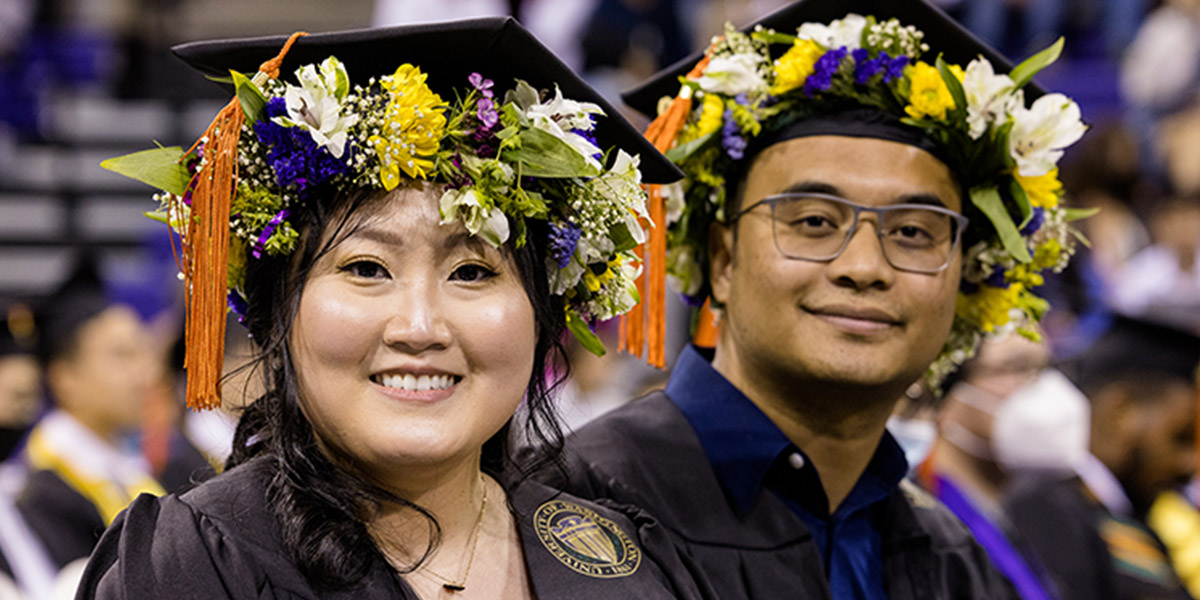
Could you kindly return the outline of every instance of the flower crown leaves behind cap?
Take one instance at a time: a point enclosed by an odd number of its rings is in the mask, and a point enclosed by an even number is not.
[[[191,65],[234,86],[244,124],[236,134],[236,175],[225,186],[235,190],[229,205],[218,218],[231,234],[226,248],[192,248],[196,221],[195,182],[212,176],[210,139],[203,137],[192,151],[164,147],[105,161],[105,167],[159,188],[160,210],[149,215],[169,224],[182,237],[185,275],[214,255],[228,266],[225,282],[229,309],[245,313],[245,261],[292,253],[300,234],[290,225],[295,214],[319,199],[327,201],[357,189],[390,191],[406,180],[435,180],[446,185],[439,204],[443,224],[460,221],[471,233],[493,245],[528,243],[529,220],[543,222],[545,262],[551,293],[562,298],[568,329],[591,351],[603,354],[604,348],[591,329],[595,322],[622,314],[637,302],[634,280],[641,268],[632,250],[644,239],[645,199],[641,176],[664,183],[678,178],[680,172],[640,136],[619,114],[514,20],[502,18],[313,35],[297,40],[282,60],[281,73],[295,73],[285,82],[260,73],[252,78],[238,70],[276,53],[286,38],[278,37],[187,44],[173,49]],[[214,404],[216,381],[203,381],[188,403],[206,408]],[[189,299],[189,328],[203,316],[224,322],[224,301],[217,316],[213,306],[199,307]]]
[[[944,376],[973,354],[983,336],[1014,332],[1036,339],[1035,325],[1049,307],[1034,291],[1046,270],[1062,271],[1082,236],[1067,223],[1091,213],[1062,207],[1056,162],[1085,131],[1077,104],[1062,94],[1044,94],[1029,82],[1038,71],[1058,59],[1062,40],[1014,68],[935,8],[920,0],[837,2],[829,0],[806,0],[784,8],[741,32],[729,26],[705,54],[706,66],[683,78],[686,62],[672,67],[624,98],[637,109],[646,111],[648,95],[673,87],[670,98],[655,99],[659,111],[685,100],[688,112],[667,155],[688,175],[681,184],[665,187],[668,279],[690,304],[699,305],[709,297],[706,248],[709,224],[724,221],[727,184],[753,156],[746,152],[761,135],[766,140],[798,121],[862,107],[888,115],[942,149],[938,155],[958,177],[969,197],[963,209],[971,221],[964,236],[965,257],[952,334],[926,375],[934,389]],[[879,9],[875,15],[846,14],[847,7]],[[904,19],[910,16],[938,33],[936,38]],[[812,20],[813,15],[829,17],[827,21]]]

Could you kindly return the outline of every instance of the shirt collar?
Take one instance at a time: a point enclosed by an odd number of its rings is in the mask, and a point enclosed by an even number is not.
[[[680,409],[694,430],[718,478],[739,510],[744,512],[762,486],[769,469],[777,457],[794,448],[790,441],[760,409],[711,365],[708,358],[693,346],[687,346],[680,355],[666,388],[667,395]]]
[[[711,352],[688,345],[680,355],[666,388],[667,395],[680,409],[694,430],[718,478],[740,512],[745,512],[764,483],[772,466],[780,457],[794,452],[800,454],[805,464],[810,464],[807,458],[758,407],[710,364]],[[864,506],[886,498],[905,475],[908,468],[900,445],[886,431],[866,470],[843,506],[847,508]]]

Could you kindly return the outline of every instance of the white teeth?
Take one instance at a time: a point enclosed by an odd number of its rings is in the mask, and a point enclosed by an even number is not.
[[[404,375],[383,375],[378,377],[379,383],[386,387],[395,388],[410,391],[444,390],[454,386],[455,378],[449,375],[425,375],[415,376],[411,374]]]

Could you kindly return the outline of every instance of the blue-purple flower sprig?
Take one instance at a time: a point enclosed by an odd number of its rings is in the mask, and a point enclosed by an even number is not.
[[[1034,206],[1029,220],[1020,231],[1021,235],[1026,236],[1033,234],[1043,225],[1045,218],[1044,214],[1045,212],[1043,208],[1038,206]]]
[[[848,52],[845,46],[828,51],[815,62],[813,73],[806,78],[804,85],[805,94],[810,97],[827,90],[831,87],[833,77]]]
[[[875,59],[870,59],[868,50],[860,48],[852,51],[852,57],[855,63],[855,83],[861,85],[867,85],[872,78],[883,72],[883,83],[889,83],[902,74],[904,68],[909,62],[909,57],[904,55],[894,58],[890,57],[886,51],[881,51]]]
[[[353,156],[353,148],[347,148],[347,156],[343,159],[334,158],[326,148],[317,144],[307,130],[299,127],[286,127],[272,121],[272,117],[287,116],[286,102],[283,97],[272,97],[266,105],[266,117],[252,125],[259,142],[268,146],[267,161],[273,170],[279,187],[295,191],[301,199],[306,199],[309,190],[336,177],[351,174],[350,162]]]
[[[724,121],[722,131],[722,146],[728,156],[734,160],[740,160],[744,157],[744,153],[747,145],[747,140],[742,134],[740,127],[734,118],[732,110],[726,108],[724,116]]]
[[[575,128],[570,130],[570,132],[583,138],[598,148],[600,147],[594,132],[595,116],[589,113],[587,117],[592,124],[591,128]],[[597,160],[602,160],[602,155],[600,152],[592,155]]]
[[[566,267],[575,251],[582,232],[579,227],[569,222],[559,223],[555,222],[550,224],[549,247],[550,255],[560,269]]]
[[[998,265],[994,267],[992,273],[983,281],[988,285],[995,288],[1006,289],[1009,287],[1009,283],[1006,279],[1005,275],[1006,271],[1005,267]]]

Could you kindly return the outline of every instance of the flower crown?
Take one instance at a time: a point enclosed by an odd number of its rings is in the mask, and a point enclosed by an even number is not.
[[[1085,131],[1077,104],[1062,94],[1046,94],[1027,107],[1022,88],[1061,52],[1062,40],[1021,64],[1008,75],[996,74],[991,63],[979,56],[964,68],[937,59],[931,64],[921,59],[928,48],[921,32],[894,19],[883,21],[852,14],[828,24],[804,23],[793,36],[761,28],[745,34],[727,26],[725,36],[714,41],[707,58],[683,83],[680,97],[693,99],[674,147],[667,154],[689,177],[665,192],[668,228],[667,277],[691,304],[699,305],[711,292],[704,266],[708,226],[725,218],[726,173],[743,157],[750,139],[825,110],[862,105],[895,115],[906,125],[917,128],[942,147],[971,198],[964,211],[972,221],[965,235],[965,260],[952,334],[926,376],[935,389],[943,377],[973,354],[983,335],[1013,331],[1036,338],[1033,327],[1049,307],[1032,289],[1042,284],[1042,271],[1064,269],[1081,236],[1066,223],[1091,213],[1063,207],[1056,165],[1065,148],[1079,139]],[[788,49],[774,59],[769,50],[784,44]]]
[[[441,224],[461,221],[470,233],[497,247],[511,240],[518,247],[528,242],[529,219],[546,222],[546,262],[550,293],[562,297],[568,328],[587,349],[603,355],[604,347],[592,331],[592,324],[624,313],[638,302],[635,280],[640,271],[633,249],[646,238],[638,219],[647,218],[638,158],[618,149],[613,157],[599,149],[593,131],[596,116],[605,114],[598,105],[563,98],[560,91],[546,99],[520,79],[500,99],[492,81],[474,72],[458,98],[449,103],[426,86],[427,75],[414,65],[402,64],[391,74],[352,87],[345,66],[332,55],[319,64],[304,65],[295,72],[296,83],[285,83],[260,73],[253,79],[233,71],[232,80],[244,119],[236,138],[236,186],[228,211],[228,269],[226,279],[229,309],[243,315],[245,310],[244,276],[246,260],[290,254],[299,240],[289,218],[317,193],[325,196],[358,189],[393,190],[404,180],[436,180],[447,185],[440,199]],[[219,173],[222,168],[209,156],[211,143],[206,136],[190,151],[166,147],[111,159],[103,166],[160,188],[160,210],[147,215],[169,224],[182,237],[185,248],[194,235],[193,193],[206,170]]]

